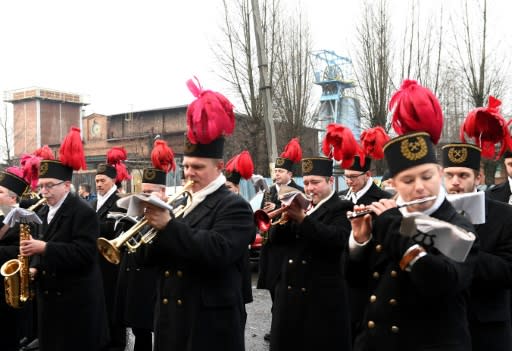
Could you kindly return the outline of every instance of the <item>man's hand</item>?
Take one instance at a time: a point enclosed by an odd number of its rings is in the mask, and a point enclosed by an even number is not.
[[[165,228],[170,220],[171,220],[171,216],[168,209],[161,208],[148,203],[145,208],[144,213],[145,218],[148,220],[148,224],[152,227],[158,230],[161,230]]]
[[[263,210],[268,213],[269,212],[275,209],[276,208],[276,204],[272,202],[265,202],[264,205]]]
[[[302,223],[306,215],[304,209],[294,200],[285,212],[286,212],[289,219],[294,221],[298,223]]]
[[[45,242],[41,240],[35,240],[31,236],[29,240],[22,240],[20,243],[20,252],[22,256],[30,256],[38,254],[44,254],[46,247],[46,242]]]
[[[350,220],[352,227],[353,236],[356,242],[361,244],[369,240],[370,236],[372,232],[372,219],[370,213],[360,217],[356,217]],[[356,212],[363,210],[367,208],[367,206],[361,205],[355,205],[353,211]],[[348,212],[349,215],[352,212]]]

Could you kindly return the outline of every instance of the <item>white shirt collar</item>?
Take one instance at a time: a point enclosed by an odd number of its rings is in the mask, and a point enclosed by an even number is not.
[[[69,192],[67,192],[59,202],[52,206],[50,205],[48,205],[49,209],[47,217],[47,223],[49,224],[69,194]]]
[[[361,197],[365,195],[372,185],[373,181],[373,177],[369,177],[364,187],[351,196],[354,196],[355,194],[355,198],[353,202],[356,203]]]
[[[103,195],[97,194],[97,201],[96,212],[100,209],[110,196],[117,191],[117,186],[114,184],[105,195]]]

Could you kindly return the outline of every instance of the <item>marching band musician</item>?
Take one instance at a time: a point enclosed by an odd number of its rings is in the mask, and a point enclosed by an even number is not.
[[[234,127],[233,105],[221,94],[198,87],[190,80],[187,84],[197,99],[188,106],[187,112],[188,130],[183,162],[185,177],[194,182],[191,188],[192,200],[183,217],[172,219],[168,210],[147,204],[145,216],[151,226],[159,231],[150,245],[146,245],[145,259],[147,264],[155,264],[159,271],[157,298],[155,313],[155,351],[172,350],[202,351],[207,350],[244,350],[244,326],[246,315],[242,289],[243,274],[239,268],[245,252],[255,236],[252,210],[247,202],[227,189],[222,171],[224,164],[222,160],[224,139],[223,134],[231,134]]]
[[[4,279],[1,279],[0,286],[0,350],[13,351],[18,350],[18,343],[21,337],[24,336],[22,314],[30,311],[19,311],[6,303],[4,283]],[[26,179],[22,168],[14,167],[8,167],[5,172],[0,172],[0,207],[5,208],[14,207],[18,206],[21,195],[25,193],[29,188],[30,179]],[[11,259],[17,258],[19,251],[19,225],[11,228],[6,224],[1,224],[6,231],[0,239],[0,266]],[[2,222],[7,213],[0,214],[0,223]]]
[[[151,351],[154,314],[154,309],[156,297],[157,271],[155,267],[146,267],[139,262],[134,254],[129,250],[124,250],[121,257],[120,268],[120,273],[117,290],[117,299],[116,314],[123,325],[130,328],[135,338],[134,343],[134,351]],[[142,193],[154,195],[165,201],[167,200],[166,193],[166,183],[167,173],[175,169],[174,154],[165,141],[158,139],[154,143],[151,155],[152,167],[146,167],[143,171],[141,189]]]
[[[340,200],[333,188],[334,179],[332,175],[332,160],[323,156],[302,159],[302,171],[306,193],[312,198],[310,209],[306,211],[294,200],[287,210],[288,222],[283,225],[275,225],[270,228],[269,241],[277,247],[282,248],[283,258],[276,284],[272,318],[270,349],[274,351],[281,350],[350,350],[350,325],[346,286],[342,273],[342,253],[348,239],[349,232],[343,224],[346,220],[346,210],[353,208],[350,202]]]
[[[349,200],[358,205],[366,205],[384,198],[388,198],[392,197],[389,193],[379,188],[375,183],[371,174],[370,168],[372,159],[366,155],[364,158],[364,163],[362,166],[361,157],[356,155],[354,158],[354,164],[344,170],[343,177],[348,187],[347,189],[343,190],[338,193],[341,197]]]
[[[512,331],[510,311],[510,288],[512,284],[512,208],[507,204],[493,200],[486,193],[485,200],[485,223],[479,224],[475,226],[480,242],[480,249],[469,296],[469,324],[472,340],[472,351],[512,350]],[[476,194],[480,180],[480,161],[482,157],[494,158],[494,154],[486,156],[477,145],[465,143],[451,143],[442,148],[445,187],[448,193],[457,194],[472,193]],[[481,107],[471,111],[466,118],[464,125],[469,121],[474,113],[479,112],[479,118],[488,117],[489,112],[487,107]],[[488,132],[477,133],[478,137],[477,143],[496,137]]]
[[[268,213],[281,207],[281,203],[278,198],[279,190],[281,186],[286,185],[303,192],[304,190],[301,186],[297,185],[293,179],[293,173],[294,165],[299,163],[302,158],[302,150],[298,138],[292,138],[285,147],[280,156],[276,158],[274,172],[275,183],[270,187],[268,194],[265,194],[262,204],[262,209]],[[281,251],[277,248],[273,247],[272,243],[266,240],[261,249],[259,261],[259,272],[257,284],[257,289],[265,289],[269,291],[272,302],[274,301],[274,291],[283,258]],[[267,333],[263,336],[266,341],[270,341],[271,333]]]
[[[127,157],[126,150],[122,147],[114,147],[107,151],[106,163],[101,163],[97,166],[95,179],[97,198],[91,202],[91,206],[95,210],[99,220],[100,226],[100,237],[104,237],[108,240],[114,239],[118,232],[115,228],[115,220],[108,217],[109,212],[126,212],[126,210],[117,206],[116,202],[119,198],[116,183],[131,178],[129,175],[123,162]],[[103,279],[103,285],[109,325],[110,337],[109,344],[106,346],[105,351],[124,351],[126,344],[126,329],[120,324],[115,316],[114,310],[116,295],[116,290],[119,273],[119,266],[100,258],[100,268]]]
[[[60,150],[60,160],[48,159],[40,161],[39,185],[41,193],[47,200],[47,204],[37,212],[44,224],[38,226],[40,240],[33,239],[21,241],[21,254],[32,257],[30,270],[35,277],[38,318],[38,328],[40,351],[66,351],[70,350],[99,351],[106,345],[108,334],[108,327],[104,301],[103,288],[96,243],[99,233],[99,223],[94,209],[76,195],[70,192],[73,171],[85,167],[85,161],[79,129],[73,127],[62,143]]]
[[[467,321],[466,298],[477,256],[477,246],[474,242],[465,259],[457,260],[442,254],[436,241],[436,235],[442,235],[441,231],[432,226],[415,235],[402,235],[402,224],[416,219],[418,214],[430,216],[437,223],[451,224],[464,229],[474,238],[474,230],[470,222],[457,213],[451,204],[447,201],[442,183],[442,171],[436,160],[433,146],[439,139],[442,128],[442,111],[436,97],[427,89],[410,80],[405,80],[390,101],[390,108],[393,112],[393,126],[399,135],[388,142],[383,148],[392,179],[392,183],[398,194],[397,200],[382,199],[367,206],[354,206],[355,213],[365,208],[373,211],[374,220],[371,213],[352,219],[352,231],[349,241],[349,259],[347,263],[347,280],[349,284],[368,287],[368,298],[363,323],[357,333],[353,348],[358,351],[383,350],[431,350],[456,351],[471,350],[471,341]],[[417,200],[408,207],[404,205],[413,200]],[[419,130],[429,130],[428,134]]]

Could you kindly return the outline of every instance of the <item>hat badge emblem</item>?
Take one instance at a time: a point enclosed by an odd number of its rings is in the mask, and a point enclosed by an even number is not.
[[[415,161],[421,159],[427,155],[428,151],[428,147],[426,142],[423,137],[417,137],[413,138],[409,138],[402,141],[400,146],[401,154],[407,159],[411,161]]]
[[[155,179],[156,175],[156,174],[155,170],[150,169],[146,169],[144,173],[143,178],[146,180],[150,180],[150,181]]]
[[[457,148],[453,147],[449,149],[448,154],[448,158],[452,163],[459,164],[465,162],[467,159],[468,153],[466,148]]]
[[[313,164],[312,160],[308,159],[302,161],[302,172],[305,173],[310,173],[313,169]]]
[[[46,162],[41,162],[40,166],[39,175],[40,177],[46,175],[46,174],[48,171],[48,163]]]

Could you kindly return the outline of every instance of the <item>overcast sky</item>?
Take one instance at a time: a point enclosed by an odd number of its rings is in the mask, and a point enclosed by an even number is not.
[[[94,112],[106,114],[187,104],[193,99],[185,85],[185,81],[196,74],[205,88],[221,91],[220,83],[215,72],[216,66],[209,44],[215,40],[220,14],[220,0],[148,0],[144,1],[90,0],[85,1],[73,0],[10,0],[0,2],[0,33],[2,52],[0,59],[0,92],[34,86],[77,93],[87,96],[90,102],[87,112]],[[359,1],[349,0],[301,0],[310,19],[315,49],[330,49],[343,56],[351,55],[350,39],[354,33]],[[493,23],[504,23],[512,8],[506,0],[489,0],[490,5],[497,9]],[[406,1],[398,0],[394,10],[401,11]],[[442,0],[424,0],[429,4],[440,4]],[[507,27],[503,36],[510,38],[511,27]]]

